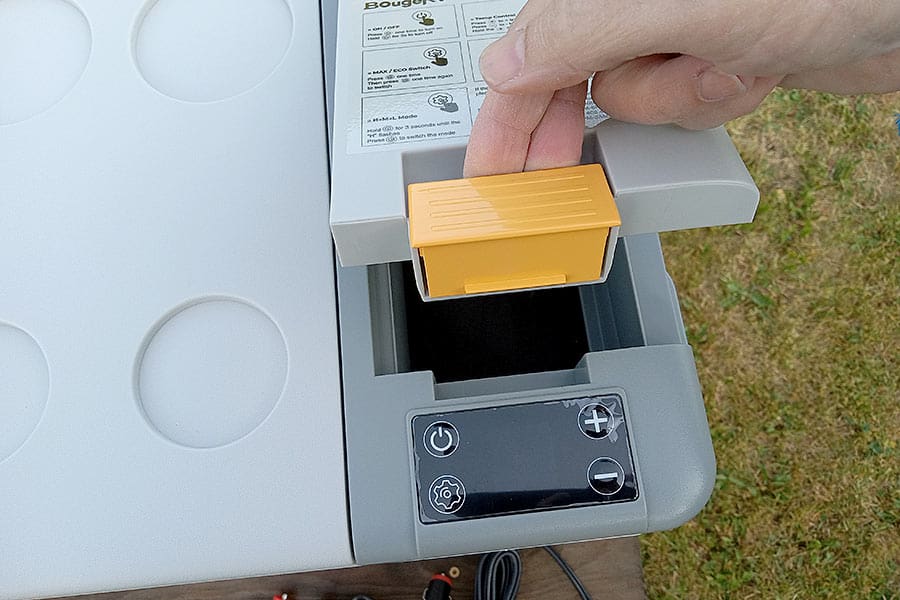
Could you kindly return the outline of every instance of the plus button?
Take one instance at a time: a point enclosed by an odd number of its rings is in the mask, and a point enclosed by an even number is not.
[[[588,437],[595,439],[601,439],[606,437],[609,433],[611,429],[612,416],[607,408],[599,404],[591,404],[582,408],[579,414],[579,426],[582,432]]]
[[[586,425],[593,427],[595,433],[600,433],[601,431],[600,424],[605,426],[609,420],[606,416],[599,416],[596,409],[593,409],[590,411],[592,415],[591,418],[587,419],[583,422]]]

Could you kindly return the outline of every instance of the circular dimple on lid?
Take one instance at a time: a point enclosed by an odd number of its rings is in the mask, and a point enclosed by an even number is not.
[[[194,448],[215,448],[237,441],[257,428],[273,410],[286,384],[288,355],[284,339],[277,325],[262,311],[240,300],[232,299],[205,299],[175,311],[151,332],[138,359],[136,389],[140,406],[149,423],[163,436],[179,445]]]
[[[49,392],[49,370],[46,358],[40,347],[32,337],[17,327],[0,323],[0,462],[11,456],[24,444],[38,425],[47,403]]]
[[[226,99],[247,91],[265,80],[283,59],[292,38],[293,18],[288,5],[282,0],[156,0],[148,5],[134,35],[134,55],[137,66],[147,83],[165,95],[188,102],[209,102]]]
[[[0,126],[21,122],[47,110],[62,99],[75,85],[86,67],[91,51],[91,31],[88,21],[79,9],[65,0],[0,0]]]

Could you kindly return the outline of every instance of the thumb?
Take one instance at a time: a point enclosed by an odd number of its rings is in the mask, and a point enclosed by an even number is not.
[[[886,93],[900,90],[900,48],[889,53],[836,67],[809,71],[788,75],[781,84],[783,88],[803,88],[840,94]]]
[[[529,0],[507,34],[489,46],[480,57],[480,70],[487,84],[496,91],[506,94],[530,94],[566,88],[588,79],[594,72],[610,70],[635,57],[664,52],[678,52],[675,37],[684,29],[679,23],[668,22],[662,28],[660,18],[644,14],[646,4],[612,0],[600,3],[595,0],[578,0],[567,2],[549,0]]]

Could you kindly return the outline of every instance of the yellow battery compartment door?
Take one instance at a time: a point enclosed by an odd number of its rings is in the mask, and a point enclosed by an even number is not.
[[[592,164],[520,173],[414,184],[408,187],[410,243],[423,261],[427,295],[433,298],[515,290],[596,281],[600,279],[610,229],[622,223],[602,167]]]

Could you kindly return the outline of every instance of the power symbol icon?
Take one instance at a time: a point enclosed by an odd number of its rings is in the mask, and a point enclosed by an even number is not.
[[[455,427],[451,424],[446,422],[441,421],[433,423],[427,427],[424,433],[424,443],[426,451],[433,456],[437,458],[444,458],[450,456],[457,448],[459,444],[459,435]]]
[[[435,450],[439,452],[444,452],[450,449],[454,444],[453,436],[448,430],[443,427],[438,427],[437,430],[432,432],[429,439],[430,446]],[[446,438],[446,443],[442,443],[438,441],[441,438]]]

